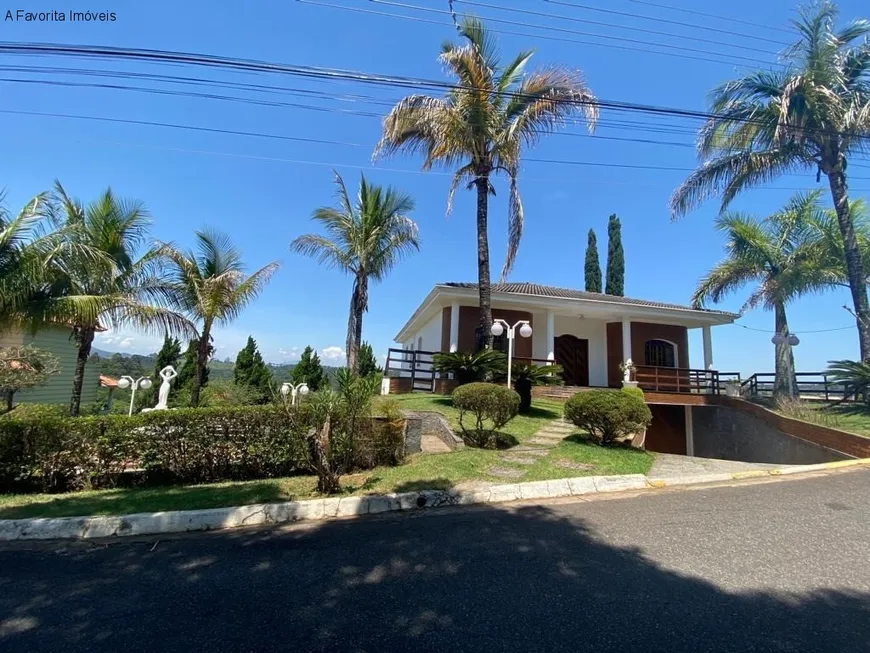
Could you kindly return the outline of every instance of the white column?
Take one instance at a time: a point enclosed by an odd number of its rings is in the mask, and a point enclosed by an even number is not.
[[[622,338],[623,360],[624,361],[631,359],[631,323],[629,319],[622,319]]]
[[[711,342],[711,328],[708,324],[702,327],[703,346],[704,366],[705,370],[713,369],[712,340]]]
[[[555,360],[554,350],[555,330],[555,316],[553,311],[549,310],[547,311],[546,338],[547,358],[550,362]]]
[[[689,405],[684,406],[685,412],[686,445],[687,456],[694,456],[693,420],[693,407]]]
[[[450,333],[450,341],[449,352],[456,352],[458,349],[459,314],[459,306],[458,302],[453,302],[451,306]]]

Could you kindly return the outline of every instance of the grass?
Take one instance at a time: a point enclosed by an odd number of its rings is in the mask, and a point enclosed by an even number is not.
[[[652,464],[653,456],[643,451],[618,448],[604,448],[586,441],[578,430],[529,466],[511,465],[499,456],[505,452],[469,448],[441,454],[419,454],[412,456],[401,466],[383,467],[342,477],[343,495],[375,494],[430,489],[449,489],[463,484],[521,482],[591,475],[646,473]],[[110,515],[190,509],[200,509],[311,498],[315,496],[315,479],[310,475],[283,478],[184,486],[86,491],[59,495],[41,494],[0,495],[0,519],[94,515]],[[521,444],[547,423],[561,415],[561,403],[535,400],[530,415],[519,416],[507,424],[501,433],[506,440]],[[398,396],[397,401],[405,410],[434,410],[442,413],[453,428],[458,428],[458,415],[449,398],[433,395],[412,394]],[[522,477],[507,480],[489,475],[486,471],[493,465],[521,469]]]
[[[783,400],[771,408],[777,412],[786,416],[824,426],[849,432],[866,437],[870,437],[870,407],[861,403],[846,403],[835,405],[799,400]]]

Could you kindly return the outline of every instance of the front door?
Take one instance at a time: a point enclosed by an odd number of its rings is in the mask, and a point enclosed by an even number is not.
[[[589,386],[588,340],[578,338],[572,335],[563,335],[554,338],[554,353],[556,362],[563,367],[563,378],[566,385],[573,386]]]

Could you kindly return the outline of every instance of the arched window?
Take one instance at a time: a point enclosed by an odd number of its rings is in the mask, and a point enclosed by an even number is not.
[[[644,353],[645,365],[650,366],[665,367],[676,368],[676,349],[674,344],[670,342],[662,340],[655,339],[646,341],[644,348]]]

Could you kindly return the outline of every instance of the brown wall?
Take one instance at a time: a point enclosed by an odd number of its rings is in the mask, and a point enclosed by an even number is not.
[[[648,450],[656,452],[686,455],[686,431],[685,408],[681,406],[657,405],[649,405],[653,418],[650,426],[647,430],[644,447]]]
[[[465,352],[472,352],[474,348],[474,338],[475,330],[479,324],[479,308],[475,306],[461,306],[459,313],[459,327],[458,350]],[[507,310],[492,309],[493,319],[503,319],[512,325],[521,320],[528,320],[534,330],[532,314],[528,312]],[[532,338],[523,338],[518,335],[514,343],[515,347],[514,355],[518,357],[532,358]]]
[[[656,339],[666,340],[677,344],[677,350],[678,366],[682,368],[689,367],[688,338],[686,327],[681,326],[639,322],[631,322],[631,330],[632,348],[631,357],[635,365],[644,365],[644,349],[646,341]],[[606,331],[607,342],[608,386],[617,387],[621,385],[622,377],[619,367],[623,360],[622,343],[622,324],[618,322],[607,323]]]
[[[450,344],[450,328],[452,309],[450,306],[442,308],[442,323],[441,328],[442,332],[440,352],[449,352]]]

